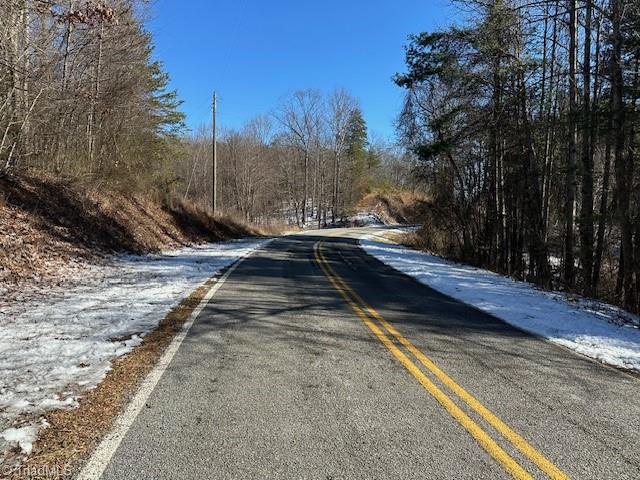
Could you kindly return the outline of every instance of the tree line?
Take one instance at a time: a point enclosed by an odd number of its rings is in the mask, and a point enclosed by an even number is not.
[[[406,91],[405,103],[397,124],[403,143],[419,158],[416,173],[433,197],[435,225],[430,241],[449,254],[537,284],[609,299],[637,312],[640,308],[640,190],[636,173],[637,159],[640,46],[640,5],[634,0],[466,0],[456,2],[466,20],[452,28],[412,35],[406,49],[406,72],[397,75],[394,81]]]
[[[223,209],[240,214],[246,220],[256,222],[278,219],[302,226],[313,224],[320,226],[337,223],[345,217],[365,194],[377,188],[397,188],[411,183],[409,161],[403,150],[394,145],[370,135],[359,103],[347,90],[339,89],[324,95],[318,90],[307,89],[295,91],[284,97],[270,113],[258,116],[241,128],[224,131],[218,143],[219,172],[218,187]],[[186,153],[174,159],[178,195],[205,206],[211,203],[212,138],[209,126],[203,126],[187,138]]]

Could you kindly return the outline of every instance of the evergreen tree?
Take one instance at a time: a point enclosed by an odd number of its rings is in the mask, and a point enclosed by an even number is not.
[[[368,186],[368,182],[366,177],[368,166],[368,140],[367,127],[362,112],[359,108],[355,108],[350,116],[347,129],[347,158],[350,163],[351,183],[351,200],[356,201],[360,199],[366,191]]]

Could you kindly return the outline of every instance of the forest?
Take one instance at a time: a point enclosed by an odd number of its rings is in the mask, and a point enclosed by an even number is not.
[[[465,20],[448,29],[413,34],[406,48],[406,71],[395,76],[395,82],[405,90],[405,104],[397,123],[402,143],[417,156],[416,173],[432,198],[431,217],[421,236],[424,247],[545,287],[580,293],[588,297],[601,297],[637,312],[640,306],[640,195],[637,152],[640,49],[640,3],[625,0],[505,1],[470,0],[455,2]]]
[[[297,90],[284,96],[270,114],[257,116],[241,129],[223,131],[217,147],[220,164],[218,187],[223,208],[234,211],[247,221],[259,223],[269,218],[280,217],[292,224],[326,226],[342,220],[366,194],[374,190],[403,188],[413,184],[410,155],[400,148],[368,133],[366,122],[356,99],[345,89],[337,89],[324,96],[318,89]],[[187,136],[185,146],[188,152],[177,165],[176,175],[179,180],[179,193],[186,199],[207,206],[211,201],[211,131],[208,125]]]

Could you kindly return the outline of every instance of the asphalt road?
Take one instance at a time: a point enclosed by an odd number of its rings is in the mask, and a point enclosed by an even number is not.
[[[506,325],[492,317],[442,295],[398,273],[364,253],[353,239],[338,236],[345,230],[280,238],[242,262],[203,310],[105,470],[103,479],[444,479],[551,478],[640,479],[640,379],[603,366]]]

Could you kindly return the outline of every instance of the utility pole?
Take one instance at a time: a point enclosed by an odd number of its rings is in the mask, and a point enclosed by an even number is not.
[[[212,161],[212,210],[215,215],[217,208],[217,143],[216,133],[217,135],[216,126],[216,118],[217,98],[215,90],[213,94],[212,105]]]

